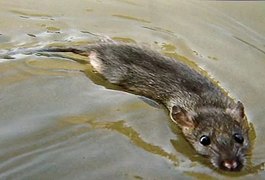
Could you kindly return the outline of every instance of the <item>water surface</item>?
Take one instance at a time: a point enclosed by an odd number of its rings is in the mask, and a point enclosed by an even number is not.
[[[80,1],[60,0],[54,1],[15,0],[0,2],[0,51],[22,47],[28,48],[46,45],[57,45],[64,46],[89,44],[100,39],[91,33],[107,36],[119,41],[145,44],[167,55],[179,58],[193,67],[199,67],[218,82],[231,96],[241,100],[245,106],[248,117],[255,129],[252,134],[256,133],[251,161],[246,170],[240,173],[225,173],[213,170],[211,166],[195,153],[169,118],[165,109],[159,106],[147,103],[137,96],[125,92],[108,89],[108,85],[92,72],[89,66],[57,57],[29,56],[19,56],[13,60],[1,60],[0,69],[0,99],[1,103],[0,114],[0,179],[168,179],[219,178],[224,179],[229,177],[261,179],[265,177],[262,163],[265,162],[263,136],[265,127],[263,102],[265,101],[264,89],[265,85],[265,25],[265,4],[261,2],[205,2],[173,0],[163,1],[114,0],[108,1]],[[69,53],[69,57],[80,58]]]

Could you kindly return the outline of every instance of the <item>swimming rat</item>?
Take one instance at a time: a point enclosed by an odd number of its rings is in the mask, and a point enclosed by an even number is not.
[[[213,166],[228,171],[238,171],[242,169],[246,163],[246,155],[250,147],[249,136],[249,125],[244,112],[244,106],[240,101],[236,102],[225,93],[220,87],[216,85],[209,79],[176,59],[170,58],[148,48],[130,44],[114,43],[105,43],[101,44],[93,44],[86,47],[52,47],[20,51],[25,54],[29,54],[43,52],[71,52],[88,57],[93,68],[111,83],[120,86],[130,92],[150,98],[162,104],[169,110],[171,119],[180,127],[186,139],[193,147],[197,153],[207,157]],[[7,57],[13,53],[10,53]]]

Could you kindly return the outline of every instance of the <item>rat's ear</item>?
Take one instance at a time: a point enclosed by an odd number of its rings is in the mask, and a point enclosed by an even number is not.
[[[195,128],[197,124],[195,120],[194,121],[194,116],[190,113],[186,111],[186,110],[179,106],[173,106],[171,110],[171,113],[170,113],[172,120],[180,126],[183,130],[186,129],[191,129]]]
[[[238,101],[236,105],[234,107],[230,108],[229,108],[225,111],[228,113],[238,121],[242,119],[244,119],[245,115],[244,111],[244,107],[242,103],[239,101]]]

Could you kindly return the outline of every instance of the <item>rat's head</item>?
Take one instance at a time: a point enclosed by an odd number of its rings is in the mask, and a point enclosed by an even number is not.
[[[246,162],[246,154],[250,146],[248,133],[249,127],[244,112],[244,108],[241,102],[238,102],[234,107],[225,109],[217,108],[213,108],[209,107],[199,108],[196,113],[187,111],[179,106],[173,106],[171,112],[171,116],[172,120],[176,122],[181,128],[183,133],[187,139],[193,146],[198,153],[209,158],[210,161],[214,167],[229,171],[238,171],[242,169]]]

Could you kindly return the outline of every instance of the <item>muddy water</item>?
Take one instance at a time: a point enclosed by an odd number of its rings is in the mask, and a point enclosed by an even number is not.
[[[248,168],[240,173],[225,173],[213,170],[207,162],[196,154],[183,138],[178,129],[171,123],[165,110],[159,106],[149,103],[134,95],[109,89],[106,83],[91,71],[90,65],[82,64],[57,57],[48,57],[32,55],[28,56],[17,55],[15,60],[1,60],[0,69],[0,179],[168,179],[219,178],[224,179],[228,177],[247,178],[265,178],[262,162],[265,162],[264,147],[264,131],[265,127],[263,101],[264,103],[265,71],[265,4],[261,2],[208,2],[186,1],[138,1],[124,0],[102,1],[80,1],[60,0],[56,1],[14,0],[14,1],[0,1],[0,51],[22,47],[28,48],[52,44],[64,46],[85,44],[97,41],[99,38],[91,33],[108,36],[116,40],[144,44],[170,56],[178,57],[193,66],[197,65],[218,81],[232,96],[241,100],[245,105],[247,114],[255,129],[252,133],[254,145]],[[81,58],[68,53],[68,57]]]

